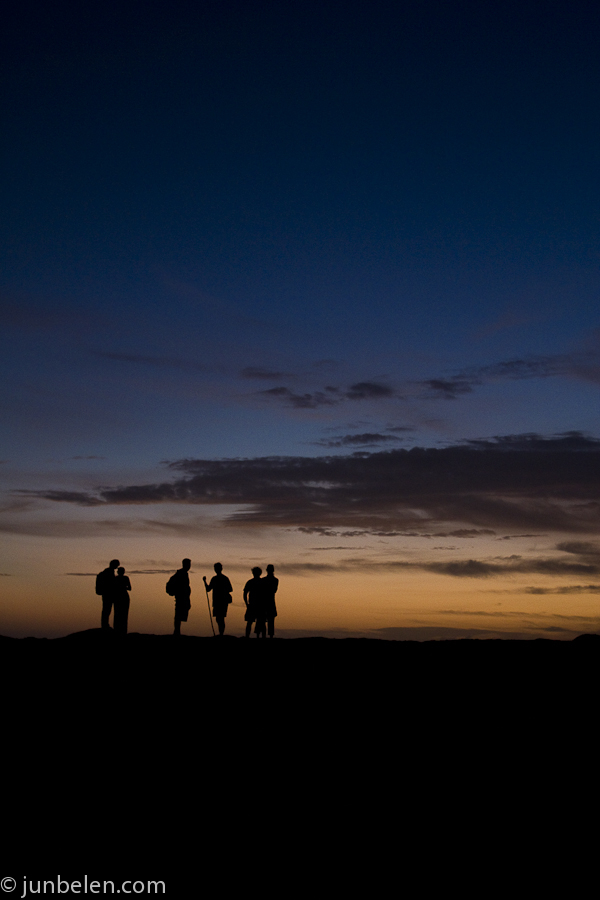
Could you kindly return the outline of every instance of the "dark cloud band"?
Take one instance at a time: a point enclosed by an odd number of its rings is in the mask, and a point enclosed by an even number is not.
[[[226,519],[235,524],[367,529],[381,532],[442,533],[455,536],[463,528],[498,530],[528,529],[583,534],[600,526],[600,442],[575,432],[551,438],[534,435],[514,436],[436,449],[424,448],[400,449],[371,453],[362,452],[346,456],[298,457],[270,457],[214,460],[184,459],[167,464],[175,478],[161,483],[104,488],[94,493],[55,490],[23,491],[30,496],[85,506],[172,503],[216,505],[225,504],[239,508]]]

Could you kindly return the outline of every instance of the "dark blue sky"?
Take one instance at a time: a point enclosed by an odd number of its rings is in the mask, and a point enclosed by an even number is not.
[[[5,291],[29,293],[36,306],[118,311],[128,332],[142,310],[159,319],[168,301],[168,279],[183,281],[253,317],[272,320],[318,347],[341,336],[358,350],[353,320],[367,312],[373,337],[388,323],[422,345],[425,309],[434,332],[461,339],[467,324],[483,329],[511,303],[524,315],[559,318],[569,294],[569,336],[590,326],[589,307],[597,289],[599,64],[597,45],[600,14],[593,3],[503,3],[221,2],[210,3],[18,4],[5,37],[4,233],[8,252],[4,278]],[[558,349],[558,330],[540,338],[538,350]]]
[[[67,490],[156,480],[162,460],[360,452],[396,447],[427,446],[525,433],[548,436],[577,431],[597,436],[599,366],[599,8],[592,2],[310,2],[146,2],[12,3],[3,30],[2,291],[4,318],[2,415],[8,434],[3,457],[8,487]]]

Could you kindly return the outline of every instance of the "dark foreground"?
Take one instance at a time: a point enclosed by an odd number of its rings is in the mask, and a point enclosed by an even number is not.
[[[344,713],[354,721],[376,714],[380,723],[393,714],[403,714],[447,701],[458,707],[473,703],[480,713],[489,707],[493,696],[518,707],[556,697],[568,689],[580,696],[596,689],[596,673],[600,655],[600,635],[582,635],[571,641],[472,639],[427,642],[313,638],[266,640],[163,635],[129,634],[125,639],[94,629],[55,639],[14,639],[0,636],[0,658],[5,684],[11,685],[5,698],[19,719],[26,715],[26,727],[33,726],[32,712],[43,716],[51,711],[68,717],[70,722],[95,715],[113,728],[117,722],[127,726],[149,709],[178,723],[192,717],[250,717],[256,720],[288,719],[301,711],[306,715],[335,717]]]
[[[129,634],[124,640],[96,628],[55,639],[17,639],[0,636],[0,663],[11,683],[11,696],[18,705],[51,692],[55,702],[83,712],[89,704],[89,691],[115,689],[111,694],[114,714],[129,714],[167,692],[172,707],[207,705],[252,707],[259,697],[284,713],[290,693],[317,708],[335,697],[337,703],[353,703],[362,692],[393,703],[416,697],[423,700],[428,691],[442,692],[469,687],[471,697],[495,687],[504,692],[517,687],[522,691],[556,680],[563,684],[593,671],[600,657],[600,634],[583,634],[571,641],[475,639],[418,642],[368,639],[299,638],[266,640],[165,635]]]
[[[512,834],[520,825],[519,803],[527,797],[527,818],[546,798],[553,804],[558,783],[586,781],[587,753],[595,747],[600,636],[586,635],[571,641],[470,640],[419,642],[310,638],[267,641],[130,634],[122,643],[95,630],[53,640],[0,638],[0,668],[3,690],[4,839],[0,877],[13,876],[18,884],[11,897],[23,896],[23,878],[114,881],[116,891],[149,895],[139,888],[149,880],[165,881],[165,897],[200,897],[218,876],[225,893],[244,891],[258,876],[267,878],[263,893],[296,893],[318,882],[320,893],[339,893],[341,888],[385,894],[386,867],[400,855],[406,868],[437,839],[447,842],[467,809],[470,827],[492,811],[501,818],[504,804],[510,804]],[[489,822],[482,831],[490,841]]]

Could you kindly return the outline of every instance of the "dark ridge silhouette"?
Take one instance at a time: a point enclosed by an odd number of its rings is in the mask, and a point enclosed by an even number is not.
[[[454,640],[429,642],[307,637],[270,641],[129,633],[124,639],[98,628],[50,639],[0,637],[0,672],[3,684],[4,760],[6,778],[2,810],[9,825],[3,842],[4,874],[31,877],[95,878],[164,879],[167,897],[190,898],[198,881],[198,839],[231,886],[238,870],[231,848],[232,815],[242,833],[251,833],[257,807],[236,773],[268,773],[259,804],[294,842],[291,854],[272,836],[273,865],[292,872],[305,844],[315,856],[314,829],[306,837],[295,826],[317,810],[326,814],[327,833],[316,832],[329,854],[332,832],[343,837],[353,853],[363,848],[366,812],[376,851],[384,829],[395,842],[398,833],[380,813],[399,800],[412,828],[430,823],[432,811],[449,802],[451,815],[484,793],[495,815],[507,779],[530,798],[538,779],[547,791],[549,782],[539,774],[538,761],[561,757],[565,742],[575,747],[592,746],[600,635],[583,635],[571,641]],[[185,812],[199,812],[198,820],[185,843]],[[239,888],[247,886],[247,864],[241,859]],[[108,822],[112,843],[106,844]]]
[[[190,662],[200,670],[225,654],[234,669],[236,664],[243,668],[249,658],[259,666],[264,659],[268,664],[295,667],[303,659],[307,667],[298,671],[298,680],[306,682],[319,677],[319,670],[346,662],[356,673],[353,678],[366,684],[373,680],[372,667],[415,665],[426,664],[433,679],[451,662],[452,666],[446,677],[451,677],[476,662],[479,667],[491,671],[499,664],[524,668],[546,661],[550,666],[567,664],[576,659],[590,659],[600,655],[600,634],[590,633],[580,634],[571,641],[540,638],[529,640],[467,638],[429,641],[395,640],[360,637],[332,638],[316,636],[279,639],[271,642],[269,651],[247,650],[244,638],[225,634],[223,642],[208,637],[181,635],[175,641],[173,635],[159,635],[130,632],[122,642],[113,630],[98,628],[78,632],[55,638],[16,638],[0,635],[0,664],[7,666],[19,661],[32,664],[31,677],[36,678],[35,664],[52,660],[59,664],[79,657],[85,667],[91,659],[106,658],[126,665],[143,659],[159,668],[164,660],[177,659],[183,666]],[[510,667],[502,671],[508,682],[515,675]],[[18,689],[20,681],[12,689]]]
[[[571,641],[544,639],[529,640],[467,639],[416,642],[360,638],[301,637],[261,641],[225,636],[221,638],[130,633],[123,639],[101,629],[93,629],[56,639],[0,637],[0,663],[5,689],[5,721],[15,723],[15,733],[45,734],[46,728],[89,729],[101,742],[120,741],[119,734],[142,734],[157,747],[175,739],[187,742],[186,729],[223,729],[223,740],[236,722],[240,740],[265,737],[272,727],[297,729],[306,716],[306,728],[321,728],[337,743],[341,737],[330,734],[335,725],[353,743],[365,729],[380,733],[401,726],[415,736],[435,733],[444,728],[472,730],[484,721],[501,729],[513,729],[519,720],[526,730],[539,715],[552,727],[578,703],[595,704],[600,635],[586,634]],[[276,717],[261,725],[260,710],[264,690],[272,691],[278,685]],[[85,753],[76,757],[85,764]]]
[[[436,715],[469,708],[475,717],[494,715],[498,704],[510,706],[512,717],[549,703],[551,719],[556,719],[555,703],[574,702],[584,695],[593,703],[600,652],[600,634],[584,634],[571,641],[544,639],[527,640],[467,639],[418,642],[357,638],[301,637],[257,642],[227,635],[222,638],[129,633],[122,641],[112,632],[93,629],[53,639],[0,637],[0,654],[4,683],[11,686],[5,703],[20,720],[24,715],[32,726],[36,713],[45,721],[49,713],[70,710],[75,720],[83,718],[95,723],[93,727],[130,728],[130,723],[146,716],[149,728],[156,728],[167,713],[181,724],[193,722],[201,710],[224,723],[246,719],[254,708],[247,695],[260,685],[281,685],[278,717],[295,719],[303,709],[314,723],[315,716],[347,715],[346,728],[360,727],[361,721],[375,719],[380,727],[388,727],[396,718],[417,717],[429,729],[435,725]],[[157,740],[165,740],[168,734],[159,729]]]

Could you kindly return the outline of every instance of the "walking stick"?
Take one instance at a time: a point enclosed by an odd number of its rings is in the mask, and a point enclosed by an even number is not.
[[[208,588],[205,575],[203,578],[207,599],[208,608],[209,612],[209,616],[212,630],[213,636],[216,636],[213,622],[209,596]]]

